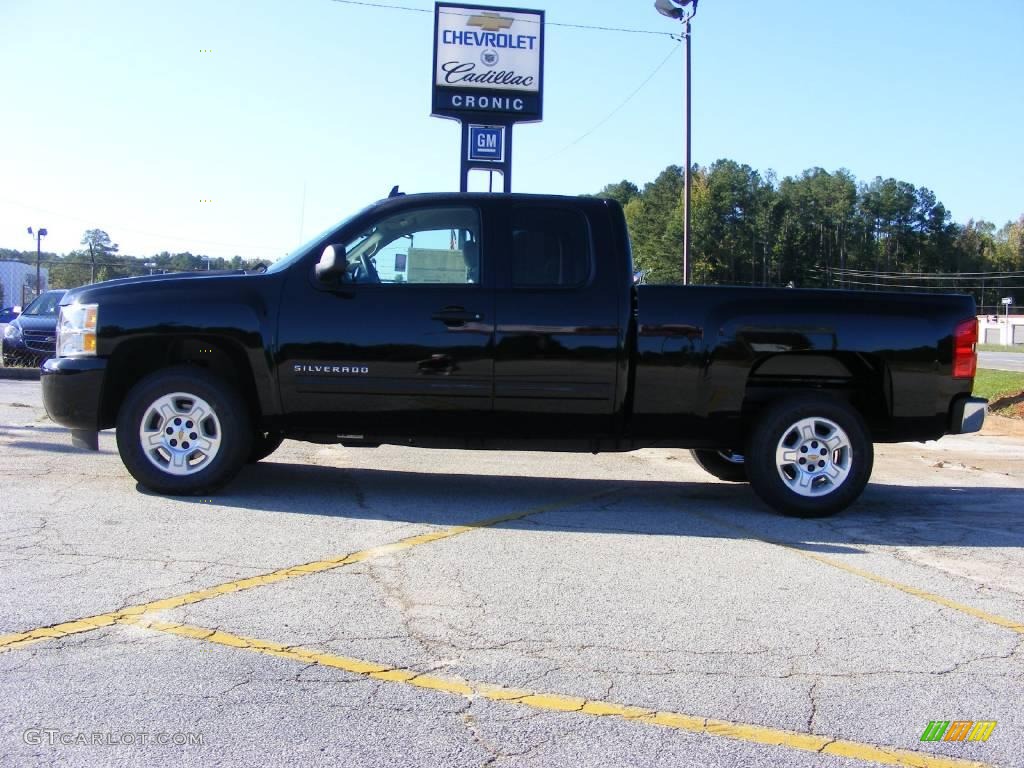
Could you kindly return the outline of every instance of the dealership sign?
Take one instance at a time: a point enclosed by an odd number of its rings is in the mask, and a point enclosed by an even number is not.
[[[498,8],[442,3],[436,3],[435,10],[433,91],[432,113],[436,116],[473,119],[507,123],[537,121],[542,118],[544,33],[544,11]]]

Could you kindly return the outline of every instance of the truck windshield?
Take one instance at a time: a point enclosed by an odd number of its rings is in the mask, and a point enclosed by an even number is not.
[[[321,232],[272,264],[267,268],[266,273],[273,273],[283,271],[300,260],[312,250],[315,246],[326,238],[332,233],[344,227],[355,218],[368,209],[364,209],[338,223],[331,226]]]
[[[64,295],[64,291],[58,291],[44,293],[31,302],[21,314],[28,316],[52,316],[56,315],[59,308],[61,299]]]

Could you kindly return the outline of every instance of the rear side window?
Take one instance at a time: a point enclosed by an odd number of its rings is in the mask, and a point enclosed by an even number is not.
[[[553,207],[519,207],[512,213],[513,252],[512,257],[512,283],[514,287],[566,288],[583,285],[590,277],[591,265],[590,242],[586,219],[577,211]]]

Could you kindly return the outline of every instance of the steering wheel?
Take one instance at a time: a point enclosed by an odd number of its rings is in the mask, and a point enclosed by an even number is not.
[[[364,274],[368,283],[380,283],[381,281],[375,266],[370,256],[364,252],[359,257],[360,263]]]

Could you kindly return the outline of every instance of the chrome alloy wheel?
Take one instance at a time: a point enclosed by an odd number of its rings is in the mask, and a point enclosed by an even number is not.
[[[792,424],[784,433],[776,448],[776,464],[780,476],[789,488],[800,496],[809,497],[820,497],[832,493],[844,483],[852,468],[853,456],[850,439],[841,427],[829,419],[817,417],[809,417]]]
[[[139,436],[141,447],[148,460],[161,471],[178,476],[192,475],[206,468],[216,456],[221,446],[222,434],[219,419],[210,405],[203,399],[189,393],[177,392],[162,396],[148,406],[140,423]]]

